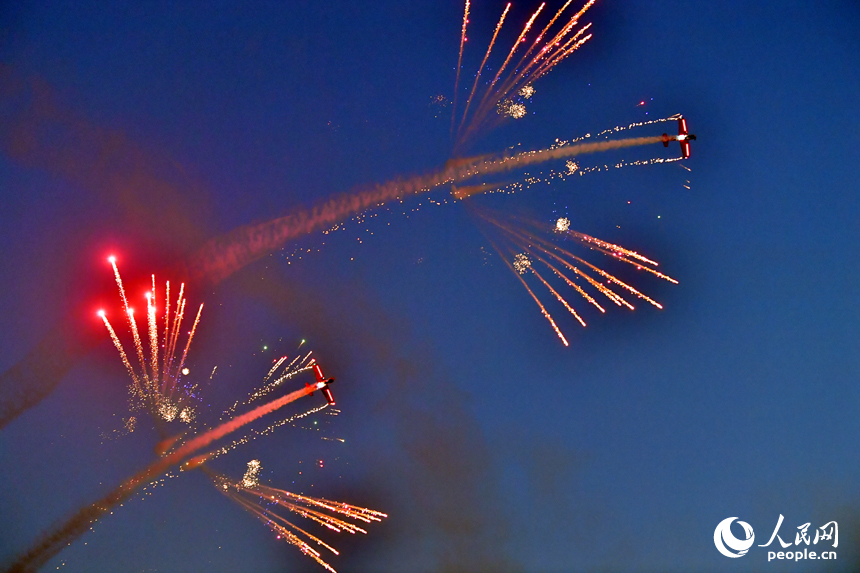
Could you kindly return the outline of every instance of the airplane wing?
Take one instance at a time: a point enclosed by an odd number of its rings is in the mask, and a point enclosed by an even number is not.
[[[681,142],[680,140],[681,149],[683,158],[686,159],[690,157],[690,144],[688,140],[682,140]]]
[[[332,406],[335,405],[335,402],[331,391],[329,387],[325,386],[322,390],[323,393],[328,403],[328,405]]]
[[[318,363],[314,363],[313,368],[317,383],[318,382],[325,382],[325,378],[321,369],[321,368]]]
[[[687,135],[688,133],[687,128],[686,121],[683,117],[678,120],[679,122],[679,135]]]

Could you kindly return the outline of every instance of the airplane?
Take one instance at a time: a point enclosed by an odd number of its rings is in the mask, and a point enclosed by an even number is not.
[[[690,140],[696,140],[696,136],[693,134],[688,134],[686,120],[682,117],[678,117],[679,127],[679,136],[668,136],[665,132],[662,136],[662,142],[664,147],[668,147],[670,141],[679,141],[683,158],[686,159],[690,157]]]
[[[315,362],[313,365],[313,369],[316,377],[316,384],[312,385],[306,382],[306,388],[312,389],[309,395],[313,395],[313,390],[321,390],[330,406],[334,406],[335,404],[331,391],[328,385],[334,382],[334,378],[325,378],[319,364]]]

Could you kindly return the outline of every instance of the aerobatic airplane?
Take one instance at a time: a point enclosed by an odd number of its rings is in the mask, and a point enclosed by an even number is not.
[[[313,365],[313,369],[316,377],[316,384],[313,385],[306,383],[306,387],[315,390],[321,390],[330,406],[336,405],[332,394],[328,385],[334,382],[334,378],[325,378],[319,364],[315,362]],[[313,395],[313,391],[311,391],[309,395]]]
[[[683,158],[686,159],[690,157],[690,140],[696,140],[696,135],[688,133],[686,121],[683,117],[678,117],[679,127],[679,132],[678,136],[668,136],[665,132],[662,136],[662,140],[664,147],[668,147],[670,141],[679,141]]]

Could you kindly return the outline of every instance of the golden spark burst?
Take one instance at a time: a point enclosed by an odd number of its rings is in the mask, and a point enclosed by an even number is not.
[[[332,573],[336,573],[335,569],[323,559],[321,554],[311,544],[327,550],[335,555],[339,555],[337,550],[315,535],[296,525],[279,513],[279,509],[311,521],[333,532],[359,533],[366,534],[366,530],[356,525],[354,521],[366,523],[381,522],[387,515],[381,512],[345,503],[301,495],[263,485],[257,479],[247,483],[245,479],[237,481],[204,468],[218,490],[261,521],[281,539],[297,547],[306,555]],[[259,460],[253,460],[248,464],[250,472],[252,462],[259,468]]]
[[[531,261],[528,256],[524,252],[516,254],[512,263],[514,267],[518,274],[523,275],[527,273],[531,268]]]
[[[552,295],[584,327],[586,322],[561,293],[544,278],[534,266],[540,264],[602,313],[606,311],[585,289],[592,288],[615,304],[633,310],[634,306],[612,288],[620,289],[660,309],[662,305],[622,280],[541,236],[541,228],[546,234],[546,226],[539,223],[499,217],[486,209],[470,206],[470,210],[489,226],[484,232],[491,244],[525,287],[564,344],[568,343],[553,318],[526,282],[522,275],[533,275]],[[657,263],[635,251],[570,229],[570,219],[560,217],[552,230],[557,234],[563,234],[570,240],[574,240],[591,250],[598,252],[676,285],[676,280],[656,270]],[[500,235],[504,251],[489,235],[490,230]]]
[[[259,475],[262,469],[261,462],[255,459],[248,462],[246,471],[241,482],[243,487],[250,488],[257,486],[259,483]]]

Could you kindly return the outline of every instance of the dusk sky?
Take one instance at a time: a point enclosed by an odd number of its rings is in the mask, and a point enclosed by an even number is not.
[[[39,538],[152,462],[161,436],[145,412],[129,412],[127,375],[96,310],[119,317],[120,303],[107,255],[113,255],[137,305],[154,272],[159,286],[188,279],[188,304],[206,304],[188,359],[189,379],[200,385],[199,427],[216,425],[221,412],[259,387],[275,358],[312,352],[331,377],[339,415],[321,413],[283,427],[206,465],[238,480],[252,458],[262,462],[261,484],[384,511],[390,516],[363,535],[327,534],[297,517],[292,519],[341,551],[324,557],[337,571],[850,571],[860,566],[860,223],[860,5],[848,0],[817,2],[598,1],[581,19],[594,37],[535,84],[524,117],[482,131],[457,157],[525,151],[619,126],[682,114],[698,138],[687,161],[613,169],[616,163],[678,157],[678,144],[641,146],[576,157],[579,167],[607,169],[544,182],[547,173],[566,170],[563,159],[479,180],[504,185],[542,178],[532,186],[455,201],[448,185],[395,201],[298,236],[220,280],[196,280],[196,253],[237,228],[296,214],[329,198],[439,170],[455,156],[449,128],[464,5],[458,2],[102,2],[2,3],[0,23],[0,568],[8,567]],[[156,487],[140,490],[44,565],[44,571],[308,572],[324,570],[214,488],[203,471],[175,471]],[[584,329],[533,275],[524,276],[570,343],[567,348],[488,239],[471,206],[546,225],[548,239],[616,275],[663,305],[662,311],[633,296],[634,312],[603,300],[605,315],[558,280],[552,283],[588,324]],[[782,514],[781,539],[793,542],[799,526],[838,522],[837,561],[769,561],[766,544]],[[462,108],[505,2],[473,0],[456,105]],[[548,232],[561,216],[576,230],[653,258],[676,286]],[[755,545],[741,558],[727,559],[715,548],[714,527],[733,516],[755,529]],[[488,67],[494,73],[539,1],[513,2]],[[325,403],[317,392],[260,421],[257,428]],[[670,121],[612,134],[613,139],[677,133]],[[550,2],[535,25],[542,28],[563,2]],[[132,339],[117,317],[114,322],[128,350]],[[130,415],[138,419],[134,433],[119,435]],[[302,377],[272,398],[301,387]]]

